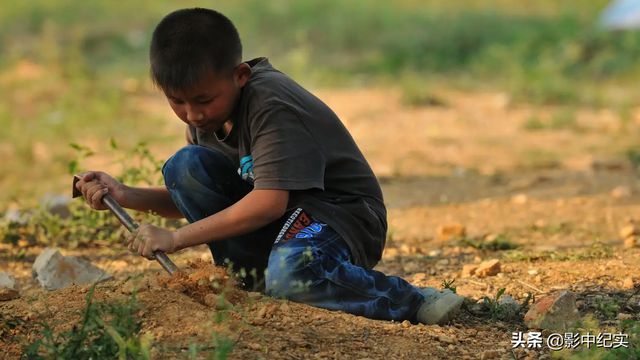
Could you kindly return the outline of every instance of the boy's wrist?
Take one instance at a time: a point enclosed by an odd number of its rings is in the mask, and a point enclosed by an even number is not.
[[[184,248],[183,243],[183,235],[180,229],[179,229],[172,232],[172,251],[170,252],[176,252],[183,249]]]

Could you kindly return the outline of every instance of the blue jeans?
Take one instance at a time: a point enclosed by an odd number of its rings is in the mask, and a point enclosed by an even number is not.
[[[245,287],[264,290],[267,295],[288,299],[331,310],[338,310],[375,319],[415,321],[415,314],[425,299],[420,290],[399,277],[392,276],[351,264],[349,247],[336,231],[315,219],[291,238],[274,243],[289,215],[251,233],[208,244],[216,264],[231,266],[235,272],[244,277]],[[166,162],[163,168],[165,183],[175,204],[190,223],[214,214],[235,203],[252,190],[252,185],[242,180],[232,162],[224,155],[214,150],[196,145],[189,145],[180,150]]]

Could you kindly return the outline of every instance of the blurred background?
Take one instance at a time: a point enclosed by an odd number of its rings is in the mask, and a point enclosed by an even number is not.
[[[267,55],[276,67],[311,89],[388,88],[398,92],[405,106],[439,106],[447,102],[438,95],[443,91],[479,92],[486,91],[504,93],[510,104],[526,103],[530,107],[554,106],[564,111],[609,109],[621,122],[630,120],[640,100],[640,33],[627,30],[604,30],[601,21],[602,11],[611,3],[606,0],[542,0],[527,2],[514,0],[346,1],[331,0],[283,1],[139,1],[117,2],[102,0],[79,2],[56,0],[0,1],[0,191],[0,210],[16,204],[27,205],[49,192],[67,193],[71,172],[90,167],[115,167],[135,156],[156,165],[180,143],[183,136],[179,121],[173,121],[161,93],[151,86],[148,75],[148,45],[153,28],[166,13],[178,8],[194,6],[212,7],[226,14],[237,25],[244,43],[245,59]],[[532,129],[550,125],[531,117],[526,125]],[[558,117],[556,125],[562,128],[568,119]]]

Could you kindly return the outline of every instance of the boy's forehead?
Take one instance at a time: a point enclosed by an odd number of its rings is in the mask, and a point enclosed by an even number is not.
[[[169,96],[180,97],[194,97],[203,94],[208,94],[219,91],[226,79],[210,71],[208,71],[200,76],[199,81],[194,84],[179,88],[167,89],[163,89],[164,93]]]

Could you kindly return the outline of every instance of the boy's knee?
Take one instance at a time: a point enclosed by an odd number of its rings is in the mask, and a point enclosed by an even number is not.
[[[171,157],[167,160],[162,169],[162,172],[166,186],[172,189],[183,187],[187,184],[191,183],[198,174],[206,174],[205,163],[209,163],[213,164],[224,161],[228,161],[222,153],[196,145],[187,145],[179,150]]]
[[[267,295],[280,298],[295,299],[297,295],[305,293],[310,287],[313,280],[313,272],[310,267],[314,261],[313,255],[310,249],[294,249],[286,247],[282,247],[273,250],[270,256],[267,270],[265,276],[265,291]]]

